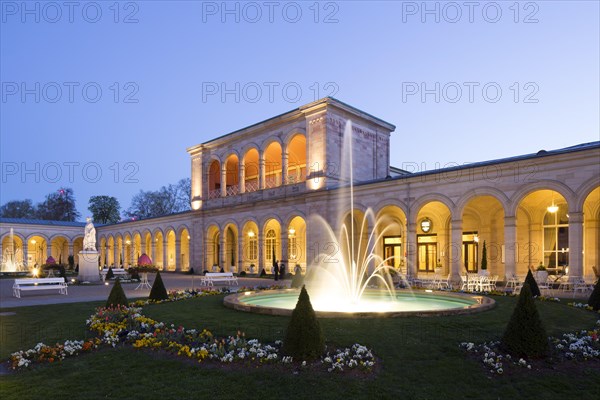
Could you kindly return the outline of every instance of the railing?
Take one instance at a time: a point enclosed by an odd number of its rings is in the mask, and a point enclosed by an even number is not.
[[[245,186],[245,191],[248,192],[253,192],[259,190],[259,185],[258,181],[246,181]]]
[[[214,190],[210,190],[208,193],[208,197],[209,199],[213,199],[221,197],[221,191],[220,189],[216,189]]]
[[[236,185],[232,185],[234,186],[228,186],[226,189],[226,195],[228,196],[232,196],[238,194],[239,190],[239,187]]]
[[[298,183],[303,182],[306,180],[306,176],[299,172],[291,172],[289,173],[288,174],[288,184],[294,184]]]
[[[280,180],[278,176],[267,176],[265,180],[265,187],[268,188],[272,188],[280,186]]]

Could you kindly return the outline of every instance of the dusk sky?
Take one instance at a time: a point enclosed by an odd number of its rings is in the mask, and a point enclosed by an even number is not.
[[[154,189],[190,176],[190,163],[186,148],[260,121],[329,95],[396,125],[391,141],[391,165],[402,168],[415,164],[430,169],[566,147],[600,139],[599,1],[479,2],[283,2],[111,1],[103,2],[43,2],[1,1],[0,46],[0,153],[2,168],[0,202],[29,198],[36,202],[60,187],[73,187],[82,218],[90,214],[86,206],[90,195],[115,195],[125,210],[136,191]]]

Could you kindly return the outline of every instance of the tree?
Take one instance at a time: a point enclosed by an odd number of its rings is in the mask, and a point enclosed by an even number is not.
[[[310,299],[305,287],[303,286],[300,293],[296,307],[293,311],[291,319],[287,329],[285,338],[282,350],[284,354],[292,356],[296,361],[305,360],[311,360],[316,359],[322,355],[325,347],[323,334],[321,328],[311,304]]]
[[[156,191],[141,191],[132,198],[131,205],[125,212],[126,216],[137,219],[155,217],[190,210],[190,204],[191,182],[189,178],[181,180],[175,184],[171,184],[162,187]]]
[[[122,306],[128,306],[128,300],[122,287],[118,277],[111,291],[107,300],[106,307],[113,307],[121,305]]]
[[[486,243],[484,239],[482,254],[481,269],[483,270],[487,270],[487,254]]]
[[[73,190],[70,188],[60,188],[58,191],[48,194],[43,202],[38,203],[36,217],[45,220],[70,221],[74,221],[78,219],[80,215],[75,206],[75,199]]]
[[[103,195],[95,196],[90,197],[88,209],[92,214],[94,222],[104,224],[112,224],[120,221],[120,206],[119,202],[115,197]]]
[[[520,357],[542,357],[548,352],[549,344],[546,332],[538,313],[529,284],[526,282],[522,289],[516,306],[502,338],[501,345],[506,351],[512,355]]]
[[[24,200],[20,200],[10,201],[6,203],[0,207],[0,216],[4,218],[36,218],[36,210],[31,200],[29,198]]]

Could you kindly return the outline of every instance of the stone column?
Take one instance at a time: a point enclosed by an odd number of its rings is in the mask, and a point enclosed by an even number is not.
[[[47,240],[46,242],[47,246],[46,253],[46,259],[43,260],[42,259],[42,263],[46,263],[45,262],[48,257],[50,257],[52,254],[52,244],[50,240]],[[56,260],[57,262],[59,261],[57,260]]]
[[[226,197],[227,193],[226,194],[227,174],[227,166],[226,168],[227,163],[225,161],[221,166],[221,197]]]
[[[289,272],[289,256],[288,252],[289,240],[289,236],[288,238],[289,233],[287,229],[283,229],[283,227],[282,226],[280,242],[281,242],[281,257],[280,264],[282,261],[285,265],[287,271]]]
[[[244,261],[243,250],[244,238],[243,233],[241,228],[239,231],[237,245],[238,243],[238,250],[237,248],[238,253],[237,262],[238,269],[238,273],[244,270]]]
[[[130,256],[129,265],[134,266],[137,264],[137,260],[135,258],[135,248],[133,240],[132,243],[130,245]]]
[[[416,222],[409,222],[407,227],[407,231],[405,249],[408,276],[413,278],[417,277],[417,226]]]
[[[282,155],[282,185],[287,185],[288,183],[288,160],[289,156],[287,152],[283,152]]]
[[[240,159],[239,168],[239,193],[245,193],[245,164]]]
[[[518,244],[516,239],[517,237],[517,233],[516,216],[505,216],[504,221],[504,258],[505,280],[506,281],[516,274],[517,254],[517,250]]]
[[[27,242],[24,241],[24,244],[22,248],[23,260],[23,266],[25,267],[29,267],[28,260],[28,249]]]
[[[575,212],[569,211],[569,241],[568,239],[569,247],[569,275],[573,277],[583,277],[583,259],[582,255],[583,249],[583,212]]]
[[[451,220],[451,231],[450,254],[450,267],[451,279],[455,282],[459,282],[461,273],[466,273],[466,271],[463,271],[464,267],[462,264],[462,220]]]
[[[265,161],[264,154],[261,154],[259,160],[259,189],[265,189],[266,183],[266,178],[265,180],[266,175],[265,166]]]
[[[181,246],[181,242],[180,238],[176,238],[175,243],[175,270],[176,272],[180,272],[182,271],[182,267]]]
[[[219,264],[218,266],[220,270],[221,266],[224,270],[224,271],[228,271],[228,263],[226,257],[227,257],[226,246],[226,231],[224,231],[219,235],[220,245]]]
[[[163,236],[162,244],[161,242],[159,245],[162,246],[162,259],[163,271],[167,271],[168,269],[168,241],[166,236]]]
[[[260,227],[259,226],[257,234],[258,254],[257,273],[260,273],[261,269],[265,267],[264,258],[264,236],[262,231]]]

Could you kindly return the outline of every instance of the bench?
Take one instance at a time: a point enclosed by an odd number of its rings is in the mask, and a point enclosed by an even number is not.
[[[26,278],[22,279],[15,279],[13,286],[13,295],[18,298],[21,298],[21,291],[32,290],[43,290],[58,289],[61,294],[67,295],[67,284],[64,278]]]
[[[114,268],[112,269],[114,276],[115,276],[124,275],[122,276],[128,275],[128,271],[122,268]],[[103,282],[104,281],[105,281],[107,273],[108,273],[108,269],[102,269],[100,272],[100,274]]]
[[[207,273],[201,277],[201,285],[206,286],[214,286],[214,282],[224,282],[229,285],[236,284],[237,286],[238,282],[237,279],[232,272],[225,272],[221,273]]]

